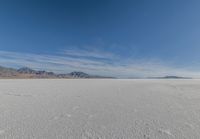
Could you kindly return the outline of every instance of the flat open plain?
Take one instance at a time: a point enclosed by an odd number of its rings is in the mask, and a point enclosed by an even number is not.
[[[0,139],[200,139],[200,80],[158,80],[142,79],[134,80],[112,79],[37,79],[25,80],[10,79],[6,80],[0,80]]]

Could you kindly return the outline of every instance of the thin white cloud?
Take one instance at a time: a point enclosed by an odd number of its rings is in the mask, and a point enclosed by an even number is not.
[[[88,58],[104,59],[112,59],[116,58],[116,56],[110,53],[97,50],[91,50],[93,51],[89,50],[91,51],[85,50],[81,50],[67,49],[69,50],[65,50],[61,53],[67,56],[77,57]]]
[[[73,71],[81,71],[93,74],[120,77],[147,77],[173,75],[181,76],[196,77],[200,77],[200,72],[196,71],[189,70],[181,68],[176,68],[162,63],[162,61],[154,60],[134,60],[130,59],[122,60],[117,56],[112,54],[100,52],[101,53],[95,52],[97,53],[91,54],[94,52],[87,51],[80,51],[74,52],[70,54],[77,57],[65,55],[44,55],[38,54],[22,53],[16,52],[0,51],[0,65],[10,67],[17,67],[17,68],[25,66],[40,70],[44,70],[53,71],[59,73],[67,73]],[[108,61],[102,61],[97,58],[106,58]],[[87,54],[90,57],[86,57]]]

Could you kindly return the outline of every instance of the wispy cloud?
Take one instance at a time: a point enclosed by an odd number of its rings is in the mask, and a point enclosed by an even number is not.
[[[67,56],[78,57],[84,58],[88,58],[103,59],[112,59],[116,58],[116,54],[115,56],[114,54],[103,51],[95,50],[88,50],[84,49],[86,50],[71,49],[66,49],[68,50],[65,50],[61,53]]]
[[[0,51],[0,65],[11,67],[15,67],[17,68],[25,66],[40,70],[44,70],[53,71],[59,73],[67,73],[73,71],[83,71],[92,74],[105,75],[109,76],[124,77],[148,77],[157,76],[174,75],[181,76],[200,77],[200,73],[198,71],[194,71],[183,68],[176,68],[172,66],[167,65],[163,61],[149,59],[147,60],[138,60],[126,59],[120,60],[120,57],[111,53],[105,52],[92,51],[80,50],[65,50],[64,53],[56,55],[47,55],[24,53],[4,51]]]

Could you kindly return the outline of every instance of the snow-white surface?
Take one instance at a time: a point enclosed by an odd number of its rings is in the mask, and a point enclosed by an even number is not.
[[[0,139],[200,139],[200,80],[135,80],[101,79],[84,79],[64,80],[52,79],[46,80],[39,79],[37,80],[34,79],[30,80],[0,80]]]

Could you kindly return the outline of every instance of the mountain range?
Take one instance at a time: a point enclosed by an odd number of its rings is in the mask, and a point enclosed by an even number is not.
[[[75,78],[115,78],[113,77],[104,76],[92,75],[79,71],[74,71],[70,73],[64,74],[58,74],[53,72],[49,72],[44,70],[36,70],[26,67],[18,68],[20,69],[9,68],[1,66],[0,67],[0,79],[4,79],[10,78],[10,79],[14,78],[18,79],[28,78],[48,78],[70,78],[68,79]],[[186,77],[172,76],[165,76],[163,77],[149,77],[146,79],[191,79],[190,77]],[[130,78],[133,79],[141,79],[139,78]]]
[[[27,67],[23,67],[19,69],[9,68],[1,66],[0,67],[0,78],[70,78],[68,79],[73,78],[113,78],[111,77],[102,76],[94,75],[90,75],[86,73],[78,71],[74,71],[70,73],[66,74],[57,74],[53,72],[44,71],[36,70]]]

